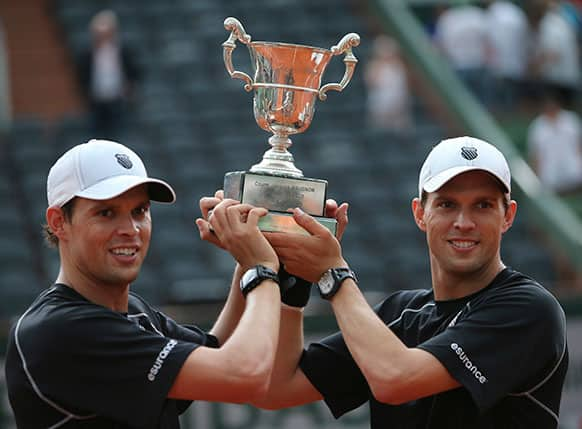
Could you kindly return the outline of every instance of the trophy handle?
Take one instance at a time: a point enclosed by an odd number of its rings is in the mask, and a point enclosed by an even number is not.
[[[231,78],[240,79],[246,82],[244,88],[248,92],[253,89],[253,82],[250,76],[245,73],[234,69],[232,61],[232,52],[236,47],[236,40],[238,40],[244,44],[250,44],[251,40],[251,36],[245,32],[244,28],[240,22],[234,17],[229,17],[225,19],[224,24],[225,29],[231,31],[229,38],[222,44],[223,48],[223,57],[226,68]]]
[[[356,64],[358,62],[357,58],[353,55],[352,48],[359,45],[360,41],[360,36],[355,33],[349,33],[342,38],[339,43],[331,48],[331,51],[334,56],[339,55],[345,52],[346,54],[343,60],[346,68],[344,75],[340,83],[330,83],[323,86],[319,91],[319,99],[325,101],[327,97],[326,91],[333,90],[341,92],[349,83],[353,75]]]

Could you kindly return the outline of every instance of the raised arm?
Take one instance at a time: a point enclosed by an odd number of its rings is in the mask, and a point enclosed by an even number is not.
[[[173,384],[169,394],[171,398],[231,402],[249,402],[252,398],[263,395],[268,386],[276,350],[278,337],[280,313],[280,293],[277,283],[266,278],[247,294],[244,310],[236,328],[220,348],[216,349],[201,346],[194,350],[186,360]],[[202,228],[207,228],[211,226],[222,246],[234,256],[240,266],[240,272],[244,272],[256,265],[261,265],[277,273],[279,266],[277,255],[258,229],[257,224],[259,217],[266,214],[266,210],[240,204],[232,200],[223,200],[216,206],[210,219]],[[231,321],[226,321],[221,326],[215,327],[219,336],[229,332]]]
[[[281,311],[279,338],[274,366],[269,386],[262,396],[258,396],[250,403],[260,408],[273,410],[301,405],[321,400],[322,396],[313,386],[298,366],[303,350],[303,314],[301,310],[283,305]]]
[[[237,326],[244,311],[245,307],[245,300],[241,292],[239,284],[243,273],[243,270],[240,264],[236,264],[234,271],[230,289],[227,299],[216,321],[210,331],[218,340],[219,344],[224,344],[232,334]]]
[[[418,348],[409,348],[392,332],[372,310],[354,281],[348,278],[337,293],[330,299],[334,314],[349,350],[365,377],[375,398],[382,403],[399,404],[455,388],[460,385],[449,373],[443,365],[431,354]]]
[[[210,331],[218,340],[220,344],[224,344],[237,326],[245,308],[245,303],[239,285],[243,273],[241,265],[237,263],[235,267],[232,280],[227,299],[215,323]],[[210,230],[210,225],[208,221],[209,213],[224,199],[222,190],[218,190],[213,197],[205,197],[201,198],[199,204],[202,217],[197,219],[196,223],[200,233],[200,238],[213,244],[222,249],[225,249],[214,232]]]
[[[331,299],[331,305],[345,341],[352,356],[364,375],[375,398],[380,402],[396,404],[416,399],[457,387],[459,384],[433,355],[420,349],[407,347],[381,320],[369,305],[353,280],[346,279],[337,293]],[[347,262],[343,259],[340,245],[337,239],[311,217],[297,209],[294,214],[296,221],[311,233],[311,236],[303,236],[283,242],[272,243],[286,266],[313,281],[317,280],[329,268],[348,267]]]
[[[298,366],[304,347],[303,322],[303,308],[297,304],[287,305],[283,303],[281,310],[280,332],[277,352],[269,389],[264,397],[253,401],[253,405],[268,409],[277,409],[300,405],[317,401],[322,399],[322,395],[313,386]],[[290,237],[286,234],[266,233],[267,238],[285,263],[286,270],[294,275],[312,282],[319,278],[319,273],[309,272],[309,267],[301,263],[300,258],[293,258],[302,252],[302,242]],[[341,238],[348,222],[347,212],[348,204],[344,203],[338,207],[337,203],[329,199],[326,203],[326,216],[336,218],[338,222],[337,236]]]

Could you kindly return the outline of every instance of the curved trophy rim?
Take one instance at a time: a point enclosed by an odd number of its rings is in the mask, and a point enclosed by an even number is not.
[[[277,46],[292,47],[307,48],[318,51],[322,51],[324,53],[333,53],[330,49],[323,48],[310,45],[299,44],[283,42],[258,41],[252,41],[249,45],[262,45]]]

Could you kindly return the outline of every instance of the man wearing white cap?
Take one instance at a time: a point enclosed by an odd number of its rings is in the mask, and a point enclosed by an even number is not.
[[[372,309],[359,290],[356,275],[342,256],[341,246],[336,238],[307,214],[295,208],[294,217],[312,235],[266,234],[288,272],[318,284],[321,297],[329,301],[341,331],[303,350],[302,311],[283,305],[278,351],[269,391],[256,405],[271,409],[295,406],[323,399],[336,418],[366,403],[370,406],[371,428],[459,428],[557,428],[560,398],[568,361],[564,313],[555,298],[536,281],[504,265],[500,256],[501,237],[511,227],[518,206],[510,197],[511,183],[509,167],[501,152],[487,142],[470,137],[443,140],[430,152],[419,174],[419,194],[412,201],[412,212],[418,228],[426,233],[432,276],[432,288],[396,292]],[[343,215],[337,218],[344,223],[348,220]]]
[[[164,181],[148,177],[143,163],[137,154],[121,144],[103,140],[94,140],[71,149],[55,162],[48,175],[47,190],[46,232],[49,241],[58,246],[61,265],[55,284],[41,294],[11,329],[6,358],[6,376],[10,401],[19,428],[131,428],[179,428],[178,416],[194,400],[245,402],[266,389],[272,366],[278,335],[280,293],[277,284],[278,258],[257,227],[257,221],[266,211],[225,200],[215,207],[211,224],[222,245],[238,262],[237,273],[245,273],[241,282],[233,283],[226,305],[211,331],[205,332],[194,326],[179,325],[128,289],[138,275],[149,246],[151,231],[150,200],[171,203],[176,199],[173,189]]]

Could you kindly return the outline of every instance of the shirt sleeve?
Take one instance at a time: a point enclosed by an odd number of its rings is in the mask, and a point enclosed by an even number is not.
[[[303,354],[300,363],[300,367],[313,386],[322,394],[325,402],[336,419],[347,412],[357,408],[369,399],[370,393],[368,385],[363,375],[351,356],[340,332],[336,333],[317,343],[311,344]]]
[[[460,314],[455,323],[443,332],[418,346],[434,355],[447,369],[451,375],[469,391],[480,410],[485,411],[503,397],[511,393],[521,393],[533,388],[551,374],[559,363],[566,349],[565,318],[563,311],[555,299],[540,287],[529,285],[508,287],[498,290],[483,301],[473,306],[469,303],[465,310],[466,314]]]
[[[218,348],[219,344],[218,339],[213,335],[206,332],[194,325],[180,325],[172,319],[161,312],[156,311],[156,315],[162,328],[164,333],[167,337],[202,345],[212,348]],[[188,400],[176,400],[176,405],[178,414],[182,414],[191,405],[192,401]]]
[[[23,338],[23,349],[35,352],[29,354],[29,370],[39,389],[48,398],[72,413],[100,415],[136,427],[149,427],[159,420],[169,391],[186,358],[202,343],[166,336],[146,330],[118,313],[110,312],[92,306],[84,311],[70,311],[41,326],[36,326],[37,333],[28,336],[32,341],[28,342]]]
[[[160,312],[155,312],[165,336],[179,340],[191,342],[213,348],[218,348],[219,344],[218,340],[215,336],[204,331],[195,325],[179,324],[169,317]]]

